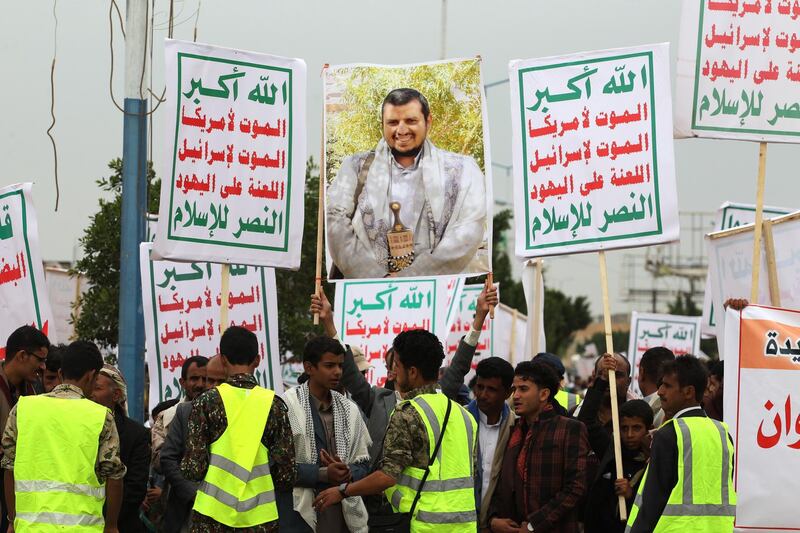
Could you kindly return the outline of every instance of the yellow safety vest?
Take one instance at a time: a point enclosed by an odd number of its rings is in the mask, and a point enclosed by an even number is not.
[[[278,520],[278,514],[272,477],[270,472],[268,450],[261,442],[275,394],[273,391],[257,386],[252,389],[245,389],[223,384],[217,387],[222,399],[227,419],[227,428],[218,440],[211,444],[209,467],[205,477],[198,490],[193,508],[197,512],[225,525],[236,528],[252,527]]]
[[[18,433],[14,465],[16,512],[14,526],[15,532],[102,532],[104,528],[103,508],[106,487],[97,478],[95,470],[100,436],[108,409],[87,399],[68,399],[43,396],[20,397],[17,407]]]
[[[555,396],[556,401],[563,407],[568,411],[569,411],[576,407],[581,400],[580,396],[576,394],[570,393],[563,389],[559,389]]]
[[[468,412],[457,403],[452,402],[451,412],[437,456],[434,461],[419,497],[411,525],[411,532],[475,532],[477,527],[473,454],[476,443],[476,422]],[[439,438],[449,399],[444,394],[424,394],[408,400],[420,416],[427,430],[430,454],[432,453]],[[395,512],[409,512],[415,497],[425,470],[412,467],[406,467],[395,485],[384,492]]]
[[[733,462],[733,446],[728,438],[727,425],[707,417],[684,417],[670,420],[674,425],[677,437],[678,459],[678,479],[654,531],[658,533],[674,532],[679,533],[717,533],[732,532],[737,498],[732,480]],[[649,466],[642,480],[631,510],[626,531],[630,531],[635,521],[642,503],[642,493],[647,477]]]

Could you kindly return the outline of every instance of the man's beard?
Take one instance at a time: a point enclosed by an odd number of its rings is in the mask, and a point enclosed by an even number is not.
[[[419,154],[422,149],[422,143],[420,145],[410,150],[404,151],[400,151],[394,148],[391,148],[391,153],[395,158],[400,157],[415,157]]]

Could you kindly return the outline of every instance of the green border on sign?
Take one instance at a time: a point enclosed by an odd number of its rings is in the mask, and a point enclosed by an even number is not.
[[[23,188],[0,195],[0,200],[16,195],[20,197],[21,206],[23,239],[25,246],[25,252],[28,263],[28,270],[30,274],[30,278],[32,290],[32,294],[38,329],[42,329],[43,326],[37,293],[34,269],[34,264],[31,259],[30,245],[27,233],[27,209],[25,197]]]
[[[176,101],[181,102],[181,78],[182,62],[184,58],[202,60],[256,68],[287,73],[289,78],[289,113],[288,154],[286,208],[286,219],[285,228],[289,228],[291,224],[292,161],[293,155],[293,74],[291,69],[286,68],[239,61],[179,52],[178,57],[178,77]],[[176,120],[175,139],[172,156],[172,170],[170,180],[170,195],[167,234],[167,240],[190,242],[204,244],[209,244],[239,248],[247,248],[267,251],[288,252],[289,230],[285,230],[285,238],[282,246],[272,246],[238,243],[208,239],[202,239],[191,237],[180,237],[172,234],[173,201],[175,186],[175,172],[180,124],[180,105],[176,105]]]
[[[153,323],[155,331],[155,343],[156,359],[158,367],[158,379],[159,401],[163,401],[162,364],[160,349],[158,340],[158,320],[155,289],[153,265],[153,260],[148,260],[150,279],[151,296],[152,304]],[[154,379],[151,375],[149,379]]]
[[[482,354],[482,357],[491,357],[495,356],[494,351],[495,348],[494,337],[495,324],[494,319],[490,319],[487,314],[486,318],[490,320],[490,328],[489,333],[490,345],[490,349],[488,354]],[[483,289],[483,286],[465,286],[462,292],[478,292],[475,296],[475,302]],[[505,357],[510,357],[507,353]]]
[[[386,281],[382,280],[378,281],[343,282],[342,299],[342,311],[340,331],[340,337],[343,338],[346,336],[345,323],[346,306],[347,300],[346,296],[348,287],[352,285],[386,284]],[[436,324],[437,294],[437,286],[438,280],[434,278],[433,279],[411,280],[403,280],[391,281],[392,284],[407,283],[413,283],[417,284],[428,283],[433,283],[433,288],[432,321],[431,328],[435,330]]]
[[[271,347],[271,342],[269,324],[270,316],[267,307],[268,298],[266,289],[267,285],[265,279],[265,267],[255,267],[260,269],[260,275],[262,291],[262,300],[265,326],[266,330],[266,348],[268,361],[269,377],[269,385],[266,384],[266,378],[264,387],[274,389],[275,384],[273,380],[273,369]]]
[[[657,142],[656,130],[655,81],[652,51],[642,52],[562,63],[525,68],[518,71],[521,127],[523,141],[522,146],[524,177],[524,185],[527,197],[528,185],[527,144],[524,140],[526,137],[523,74],[527,72],[594,63],[620,60],[638,57],[647,57],[650,76],[650,90],[651,122],[653,165],[653,179],[655,195],[657,230],[631,234],[593,238],[536,245],[531,245],[529,204],[525,198],[525,225],[526,231],[525,250],[533,250],[571,246],[579,244],[637,238],[662,234],[662,228],[659,188],[658,183]]]
[[[699,83],[701,66],[702,35],[703,31],[704,12],[706,5],[705,0],[700,0],[700,8],[697,44],[695,62],[695,79],[692,103],[692,120],[691,129],[705,131],[714,131],[734,133],[747,133],[767,135],[777,135],[800,136],[800,131],[765,130],[761,129],[745,128],[730,128],[714,126],[704,126],[697,124],[697,101],[699,90]]]
[[[687,320],[661,320],[649,318],[644,318],[642,319],[637,319],[634,340],[633,344],[636,345],[636,339],[638,339],[639,327],[641,323],[649,321],[652,322],[668,324],[680,324],[693,326],[694,330],[695,339],[701,339],[701,329],[695,321]],[[638,350],[635,350],[633,357],[634,359],[632,367],[632,378],[638,367]],[[691,354],[696,356],[698,354]],[[629,354],[630,359],[631,354]]]

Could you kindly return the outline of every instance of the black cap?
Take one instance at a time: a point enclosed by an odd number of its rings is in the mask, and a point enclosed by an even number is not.
[[[533,359],[533,361],[539,361],[547,364],[553,368],[560,377],[564,376],[566,370],[564,365],[561,360],[557,355],[547,352],[541,352],[536,355]]]

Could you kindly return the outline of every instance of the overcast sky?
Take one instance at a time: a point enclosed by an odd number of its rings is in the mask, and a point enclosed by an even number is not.
[[[109,94],[110,64],[108,2],[88,1],[59,1],[55,109],[61,197],[59,211],[54,213],[55,194],[52,150],[45,132],[49,124],[49,73],[53,50],[52,0],[8,5],[0,22],[0,186],[26,181],[33,181],[42,254],[45,260],[72,260],[79,251],[77,241],[97,207],[99,194],[94,180],[107,174],[107,161],[122,155],[122,114],[114,107]],[[439,0],[374,1],[364,0],[265,1],[243,0],[205,0],[201,5],[197,41],[305,59],[308,67],[308,154],[319,155],[322,85],[319,76],[322,65],[355,62],[398,64],[440,59],[442,22]],[[506,79],[509,60],[661,42],[672,42],[672,72],[681,16],[678,0],[494,0],[447,0],[446,51],[448,57],[482,56],[484,80],[489,83]],[[758,151],[757,143],[695,139],[676,141],[675,153],[680,211],[713,211],[724,201],[754,202]],[[508,83],[487,89],[493,163],[495,200],[511,202],[511,176],[503,167],[511,163]],[[574,295],[587,294],[595,313],[601,312],[597,257],[591,254],[550,259],[546,284]],[[782,206],[798,207],[797,164],[790,164],[800,153],[795,145],[769,145],[765,203]],[[163,88],[163,40],[166,36],[166,0],[157,0],[152,90],[160,95]],[[621,299],[623,250],[608,253],[613,312],[627,312],[632,307]],[[176,38],[191,40],[198,0],[176,1]],[[153,159],[159,175],[163,174],[166,118],[161,107],[154,115]],[[125,45],[115,20],[113,94],[121,103]],[[124,16],[125,0],[118,0]]]

